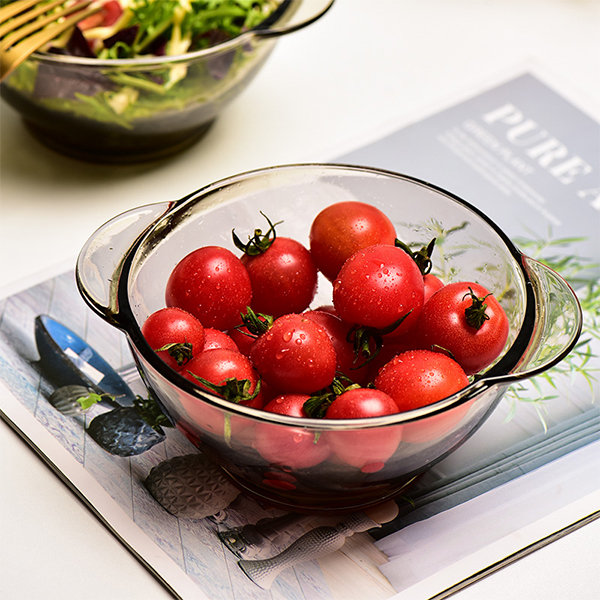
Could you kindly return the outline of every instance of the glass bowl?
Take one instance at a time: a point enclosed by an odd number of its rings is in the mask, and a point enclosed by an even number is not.
[[[333,5],[333,0],[282,0],[279,8],[259,26],[236,37],[206,49],[177,56],[151,56],[134,59],[112,59],[104,60],[39,52],[34,53],[2,82],[0,92],[5,101],[18,111],[27,127],[41,142],[62,153],[90,161],[110,163],[129,163],[165,157],[190,146],[204,135],[217,116],[250,82],[265,62],[279,37],[298,30],[318,20]]]
[[[406,486],[470,437],[493,410],[510,384],[543,372],[565,357],[575,344],[581,330],[581,310],[574,292],[556,272],[519,252],[504,233],[480,211],[454,195],[425,182],[400,174],[366,167],[332,164],[300,164],[267,168],[234,176],[203,188],[178,201],[146,205],[121,214],[99,228],[82,249],[76,267],[79,290],[92,310],[125,333],[143,380],[175,424],[204,452],[214,459],[241,489],[275,506],[298,511],[347,511],[376,504],[401,493]],[[382,209],[393,221],[399,238],[408,243],[424,245],[436,236],[435,272],[446,281],[472,280],[494,290],[510,320],[510,335],[503,353],[486,371],[476,375],[465,389],[434,404],[407,412],[377,418],[334,420],[291,418],[231,403],[202,390],[162,362],[145,341],[139,329],[150,313],[165,306],[165,284],[172,269],[183,256],[202,245],[222,245],[234,251],[231,230],[252,232],[264,212],[274,222],[283,221],[278,227],[278,235],[293,237],[307,245],[311,221],[321,209],[333,203],[348,200],[366,201]],[[322,278],[312,306],[331,304],[331,284]],[[383,439],[391,446],[390,457],[383,461],[377,456]],[[338,458],[353,453],[352,460]]]

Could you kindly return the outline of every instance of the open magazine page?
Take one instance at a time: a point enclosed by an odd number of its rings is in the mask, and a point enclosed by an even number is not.
[[[176,597],[189,598],[383,599],[406,594],[429,581],[428,594],[440,593],[454,582],[435,577],[460,561],[464,578],[532,542],[542,530],[534,529],[515,543],[493,546],[536,521],[597,492],[600,428],[598,401],[599,305],[600,125],[535,77],[527,73],[334,160],[376,166],[410,174],[450,190],[490,215],[526,253],[554,265],[575,287],[586,315],[581,342],[568,359],[543,376],[511,389],[494,413],[469,441],[424,476],[402,497],[374,510],[334,517],[289,514],[263,505],[243,495],[218,473],[177,429],[165,428],[161,441],[133,456],[124,456],[87,430],[95,417],[116,409],[106,397],[85,412],[75,410],[59,392],[66,386],[84,384],[117,395],[125,408],[147,393],[137,373],[124,336],[89,311],[77,291],[72,269],[0,299],[0,412]],[[125,435],[120,438],[123,445],[138,443]],[[467,527],[478,535],[459,535]],[[474,554],[482,560],[468,562]]]

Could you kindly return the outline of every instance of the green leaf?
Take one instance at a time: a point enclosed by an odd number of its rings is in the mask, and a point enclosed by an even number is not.
[[[88,394],[88,395],[77,398],[76,401],[81,407],[83,411],[87,410],[97,403],[103,400],[104,395],[93,393]]]

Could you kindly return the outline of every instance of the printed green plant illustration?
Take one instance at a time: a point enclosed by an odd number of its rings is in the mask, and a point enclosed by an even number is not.
[[[547,237],[543,239],[517,238],[515,242],[525,254],[545,264],[562,275],[570,284],[577,293],[583,312],[583,328],[579,341],[571,353],[557,365],[527,382],[512,386],[505,395],[505,400],[511,403],[507,421],[513,417],[520,402],[533,404],[545,430],[546,426],[545,416],[546,410],[545,404],[561,396],[578,381],[583,381],[589,389],[591,399],[594,403],[598,397],[597,375],[600,370],[595,361],[598,357],[593,347],[600,341],[600,285],[598,279],[599,264],[575,254],[566,254],[556,251],[565,248],[574,249],[585,238],[571,237],[553,239],[549,231]]]

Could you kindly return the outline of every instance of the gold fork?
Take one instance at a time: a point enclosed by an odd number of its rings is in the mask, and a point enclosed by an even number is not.
[[[72,27],[81,20],[101,10],[102,6],[98,3],[90,7],[96,0],[89,0],[67,5],[66,0],[51,0],[44,2],[37,0],[18,0],[0,8],[0,82],[31,54],[47,43]]]

